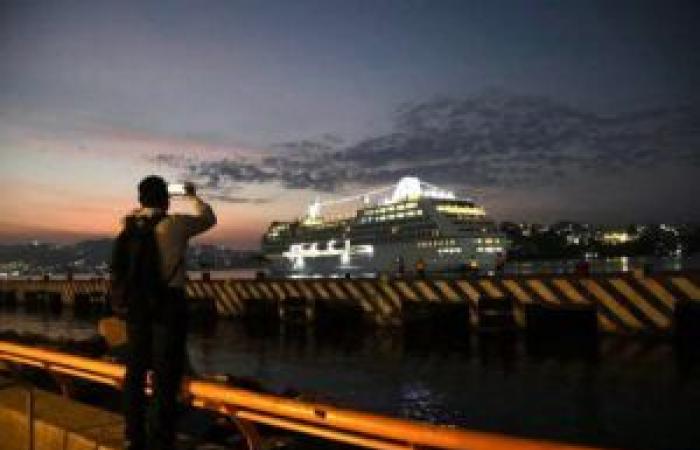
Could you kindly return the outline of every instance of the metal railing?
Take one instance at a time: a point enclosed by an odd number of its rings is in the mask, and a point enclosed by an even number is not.
[[[249,391],[214,382],[191,379],[183,381],[183,392],[195,407],[216,411],[229,417],[244,436],[249,449],[254,450],[261,448],[261,439],[254,424],[262,424],[324,439],[363,447],[386,450],[403,450],[425,448],[476,450],[594,450],[590,447],[531,439],[517,438],[498,434],[445,427],[361,412]],[[61,376],[75,377],[121,389],[126,369],[123,365],[40,348],[0,341],[0,360],[39,368]]]

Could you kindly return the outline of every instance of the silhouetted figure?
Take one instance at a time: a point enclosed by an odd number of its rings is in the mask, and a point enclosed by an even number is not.
[[[581,260],[576,263],[575,269],[575,273],[578,275],[582,276],[586,276],[590,274],[590,263],[585,260]]]
[[[420,258],[416,261],[415,266],[416,276],[419,278],[423,278],[425,277],[426,265],[422,258]]]
[[[498,275],[503,275],[505,271],[506,259],[505,255],[504,254],[499,252],[496,256],[495,267],[495,273]]]
[[[124,392],[126,450],[169,450],[173,449],[176,403],[184,368],[187,321],[187,307],[184,293],[185,273],[184,260],[188,239],[209,229],[217,222],[211,207],[198,198],[192,184],[186,184],[183,197],[193,203],[194,214],[167,214],[170,203],[167,184],[160,176],[149,176],[142,180],[138,188],[141,207],[125,218],[124,228],[115,242],[112,269],[112,306],[126,317],[128,342],[126,355],[127,367]],[[153,369],[153,393],[151,421],[146,434],[146,401],[144,389],[147,369]]]

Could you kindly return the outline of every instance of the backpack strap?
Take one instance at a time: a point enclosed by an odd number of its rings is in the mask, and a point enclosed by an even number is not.
[[[183,255],[178,261],[169,274],[163,281],[166,287],[173,280],[178,271],[184,263],[185,256]],[[167,214],[160,214],[156,216],[154,223],[152,225],[154,233],[157,225],[163,220],[167,217]]]
[[[183,265],[185,257],[183,256],[184,257],[180,258],[175,266],[172,270],[168,277],[164,280],[166,287],[172,281],[180,268]]]

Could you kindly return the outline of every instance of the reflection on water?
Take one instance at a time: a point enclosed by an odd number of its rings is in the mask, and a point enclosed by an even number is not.
[[[695,422],[700,413],[700,372],[696,358],[688,354],[694,350],[667,341],[611,337],[570,340],[563,339],[537,340],[517,335],[477,335],[436,325],[408,326],[400,332],[335,325],[332,331],[315,328],[294,328],[262,323],[248,323],[219,320],[191,332],[189,350],[195,369],[201,372],[224,372],[257,378],[271,390],[279,392],[291,387],[313,398],[345,406],[464,427],[633,449],[683,449],[698,448],[700,433]],[[87,337],[94,331],[94,320],[76,320],[69,313],[49,318],[17,312],[0,312],[0,329],[13,329],[74,338]]]

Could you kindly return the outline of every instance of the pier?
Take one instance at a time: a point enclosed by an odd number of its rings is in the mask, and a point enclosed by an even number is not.
[[[476,330],[499,328],[521,329],[537,333],[551,331],[562,333],[575,331],[629,334],[689,334],[700,316],[700,273],[693,271],[645,274],[641,272],[584,276],[564,274],[521,276],[466,277],[453,279],[442,278],[316,279],[298,279],[214,280],[207,276],[187,282],[186,291],[193,310],[228,317],[266,316],[281,320],[308,322],[323,319],[324,312],[354,311],[367,322],[380,326],[400,326],[412,320],[415,315],[448,315],[455,321]],[[45,277],[39,280],[0,280],[0,305],[22,305],[26,308],[55,310],[65,306],[81,310],[106,310],[108,306],[109,279],[99,278],[90,280],[56,279]]]

